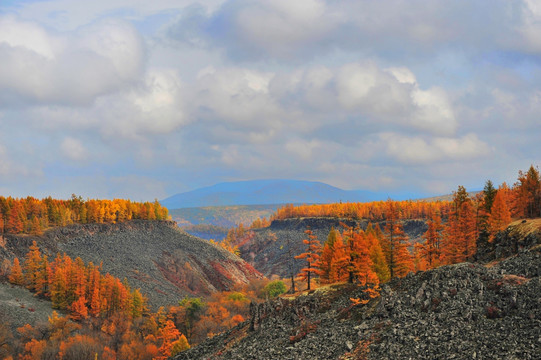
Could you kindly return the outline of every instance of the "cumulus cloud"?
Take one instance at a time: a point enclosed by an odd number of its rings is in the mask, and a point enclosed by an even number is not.
[[[504,169],[514,176],[515,163],[534,163],[540,151],[541,72],[538,63],[541,9],[534,0],[494,0],[488,12],[484,0],[431,1],[311,0],[213,0],[204,2],[163,0],[134,4],[128,0],[95,1],[84,6],[68,0],[54,0],[42,2],[26,2],[10,10],[13,15],[0,14],[0,133],[5,141],[0,148],[0,178],[31,176],[30,168],[46,173],[48,190],[63,185],[56,193],[85,193],[76,189],[95,189],[91,196],[142,196],[148,200],[174,192],[221,181],[254,178],[276,177],[321,180],[346,188],[388,189],[423,188],[430,192],[453,190],[467,172],[469,183],[475,184],[475,173],[483,172],[481,183]],[[92,177],[81,173],[90,164]]]
[[[172,70],[163,69],[149,71],[139,84],[121,92],[98,98],[92,107],[75,108],[70,106],[39,106],[28,112],[28,117],[35,124],[48,131],[66,130],[75,131],[92,131],[111,141],[121,139],[140,140],[158,134],[166,134],[187,123],[184,108],[182,92],[182,85],[177,72]],[[48,119],[44,123],[43,119]]]
[[[232,59],[260,59],[269,57],[297,62],[301,58],[312,58],[336,49],[384,54],[397,58],[406,54],[410,57],[435,55],[450,48],[475,53],[498,51],[529,50],[537,53],[541,48],[538,36],[538,19],[541,13],[536,1],[524,0],[511,3],[503,0],[493,0],[490,11],[485,11],[486,3],[481,0],[460,0],[452,3],[442,0],[434,0],[428,4],[423,0],[375,2],[370,0],[342,1],[319,0],[279,1],[262,0],[244,1],[227,1],[215,11],[206,11],[202,8],[188,8],[168,30],[169,38],[202,46],[223,48]]]
[[[307,46],[320,47],[321,41],[338,23],[336,18],[340,14],[334,14],[324,0],[298,0],[294,2],[283,0],[266,0],[252,1],[242,0],[240,1],[227,1],[215,12],[206,12],[202,7],[189,7],[167,31],[170,38],[181,41],[187,41],[193,44],[207,46],[214,46],[218,43],[225,45],[229,55],[233,57],[260,58],[268,55],[280,58],[287,58],[292,59],[299,54],[298,50]],[[328,42],[323,46],[329,46]]]
[[[436,137],[427,140],[421,137],[408,137],[392,133],[380,134],[381,140],[385,142],[387,146],[387,153],[400,162],[408,164],[427,164],[442,161],[467,161],[473,159],[487,156],[492,152],[489,146],[478,138],[476,134],[468,134],[458,138],[450,138]]]
[[[458,127],[453,108],[444,89],[438,88],[421,89],[410,69],[400,68],[402,76],[396,75],[372,63],[351,63],[335,68],[320,66],[275,72],[264,72],[239,68],[207,68],[202,71],[193,84],[187,84],[188,89],[185,93],[187,100],[187,117],[195,121],[202,121],[208,132],[214,136],[214,142],[243,140],[252,143],[269,142],[286,133],[307,135],[323,126],[335,126],[355,119],[356,127],[350,131],[365,132],[368,126],[373,128],[382,127],[390,129],[397,127],[402,129],[446,136],[453,135]]]
[[[76,31],[68,33],[54,33],[35,23],[22,20],[10,15],[0,17],[0,98],[0,103],[4,105],[20,104],[90,104],[99,96],[117,91],[129,84],[135,83],[142,72],[145,59],[145,52],[142,39],[131,24],[117,20],[105,20],[82,27]]]
[[[269,83],[273,76],[272,72],[268,73],[239,68],[232,68],[218,69],[208,68],[201,71],[196,81],[193,85],[193,108],[198,117],[205,119],[219,119],[242,126],[247,129],[257,128],[261,126],[268,126],[278,114],[277,106],[269,95]]]

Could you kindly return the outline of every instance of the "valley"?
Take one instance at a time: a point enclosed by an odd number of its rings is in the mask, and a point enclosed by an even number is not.
[[[527,173],[519,172],[519,182],[509,189],[504,183],[497,190],[488,181],[483,192],[471,194],[461,185],[449,200],[425,201],[385,201],[298,205],[287,205],[274,209],[268,219],[260,218],[265,207],[238,207],[191,209],[192,219],[226,221],[234,216],[256,218],[249,226],[242,223],[229,229],[223,241],[209,241],[186,233],[176,222],[164,219],[168,212],[158,202],[142,204],[118,201],[86,201],[73,197],[71,201],[1,198],[6,206],[2,209],[3,231],[0,244],[0,313],[7,322],[0,327],[0,341],[4,336],[4,353],[21,354],[29,359],[41,358],[44,353],[58,354],[69,348],[75,358],[95,355],[113,359],[131,359],[138,353],[145,359],[243,359],[253,357],[260,359],[321,359],[438,358],[450,354],[461,360],[472,356],[482,359],[489,353],[497,358],[537,359],[541,309],[538,303],[541,235],[541,222],[536,218],[541,209],[539,172],[533,167]],[[468,336],[467,343],[455,337],[462,332]]]

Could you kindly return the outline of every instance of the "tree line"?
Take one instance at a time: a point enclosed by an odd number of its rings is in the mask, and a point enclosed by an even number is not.
[[[168,210],[159,204],[157,200],[153,202],[134,202],[122,199],[106,200],[84,199],[73,194],[70,200],[61,200],[48,197],[40,200],[33,197],[19,198],[6,197],[0,196],[0,230],[1,234],[9,233],[14,234],[28,234],[41,235],[45,229],[77,223],[81,224],[94,223],[116,223],[133,219],[154,220],[165,220],[169,218]]]
[[[342,223],[342,232],[333,228],[322,246],[310,229],[306,229],[305,251],[294,258],[304,260],[306,265],[297,276],[306,282],[309,291],[313,279],[317,277],[322,284],[345,281],[374,286],[393,278],[405,276],[410,271],[426,270],[443,265],[459,263],[472,258],[476,252],[478,241],[492,241],[495,235],[506,227],[514,218],[541,217],[541,180],[538,169],[531,166],[527,172],[520,171],[517,182],[510,189],[504,182],[497,190],[491,181],[487,181],[482,192],[471,197],[462,185],[454,192],[452,201],[431,203],[406,201],[402,202],[390,200],[365,204],[337,204],[294,207],[288,206],[279,210],[275,218],[285,218],[289,216],[312,215],[343,217],[351,208],[369,214],[369,219],[381,221],[384,226],[383,231],[378,224],[369,223],[366,229],[352,228]],[[426,219],[428,228],[422,237],[424,241],[412,244],[403,229],[402,220],[418,217]]]

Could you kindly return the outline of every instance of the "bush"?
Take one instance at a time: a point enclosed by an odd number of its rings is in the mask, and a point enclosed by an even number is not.
[[[227,299],[233,301],[243,301],[247,299],[245,295],[243,293],[239,292],[233,292],[227,296]]]
[[[273,298],[278,296],[286,292],[287,290],[286,285],[280,280],[276,280],[268,283],[264,288],[264,292],[269,298]]]

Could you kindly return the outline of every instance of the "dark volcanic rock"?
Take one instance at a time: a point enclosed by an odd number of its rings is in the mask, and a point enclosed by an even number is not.
[[[505,232],[500,238],[502,242],[512,244],[515,240],[526,245],[508,258],[485,265],[477,263],[465,263],[441,267],[433,270],[411,274],[402,279],[396,279],[382,286],[381,296],[365,305],[352,306],[350,299],[362,297],[361,288],[334,285],[335,291],[317,291],[293,300],[282,299],[252,307],[252,319],[226,333],[216,336],[176,357],[180,360],[199,359],[417,359],[541,359],[541,280],[539,276],[541,263],[541,247],[534,241],[517,237],[510,239],[516,231],[526,238],[539,231],[539,225],[527,222]],[[481,254],[486,250],[481,246]]]
[[[247,283],[250,279],[261,278],[260,274],[240,258],[206,241],[190,235],[177,228],[174,222],[164,221],[142,221],[134,220],[116,224],[97,224],[73,225],[48,231],[42,237],[12,236],[6,237],[6,245],[3,249],[6,257],[20,256],[26,253],[32,240],[36,240],[43,252],[53,258],[59,252],[66,252],[71,258],[80,257],[86,262],[103,263],[102,272],[111,274],[122,279],[126,277],[130,286],[141,289],[148,297],[150,305],[155,309],[159,306],[175,304],[186,295],[195,296],[207,295],[212,292],[231,289],[236,283]]]
[[[495,260],[499,260],[512,255],[541,244],[541,219],[533,220],[519,220],[512,223],[505,230],[498,233],[491,242],[484,241],[478,245],[476,260],[482,262],[487,262]]]

